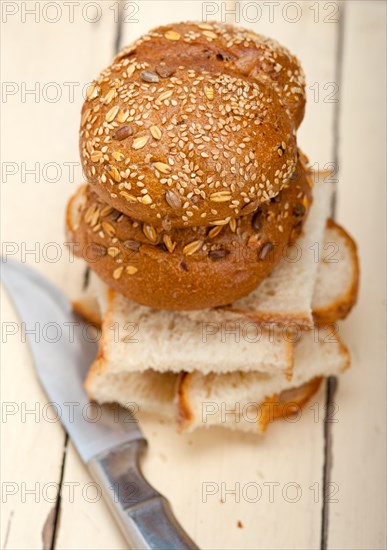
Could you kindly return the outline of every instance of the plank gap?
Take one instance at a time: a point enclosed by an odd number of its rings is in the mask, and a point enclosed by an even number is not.
[[[322,495],[323,501],[322,505],[321,540],[321,550],[327,550],[329,527],[329,505],[330,487],[333,452],[333,429],[335,406],[334,398],[338,388],[338,378],[333,376],[328,378],[326,386],[325,406],[324,425],[324,454],[323,477],[323,488]]]
[[[6,550],[8,543],[11,527],[12,522],[14,514],[14,510],[12,510],[8,519],[7,525],[4,542],[3,547],[4,550]]]
[[[123,30],[124,15],[123,12],[123,0],[120,0],[118,4],[118,20],[116,24],[116,32],[114,44],[114,53],[117,54],[121,48],[121,45]]]
[[[334,169],[338,175],[339,170],[340,146],[340,132],[341,110],[341,91],[343,70],[344,48],[345,15],[345,5],[343,1],[340,5],[340,14],[338,24],[338,30],[336,51],[335,76],[335,81],[338,86],[338,100],[333,107],[333,147],[332,156]],[[337,186],[335,186],[335,190],[332,196],[331,210],[332,218],[335,217],[337,201]]]
[[[50,550],[55,550],[56,539],[59,528],[59,520],[61,509],[61,498],[62,487],[64,479],[64,475],[67,453],[68,447],[68,443],[69,437],[66,431],[65,435],[63,451],[59,482],[58,488],[58,492],[55,504],[54,513],[53,523],[53,527],[50,545]]]
[[[321,550],[327,550],[329,529],[329,503],[328,499],[329,493],[332,466],[333,446],[333,424],[330,418],[330,412],[334,404],[334,398],[338,385],[338,379],[332,376],[327,379],[325,394],[324,442],[323,484],[322,497],[323,495],[321,529],[321,539],[320,544]],[[338,101],[334,105],[333,112],[333,165],[338,175],[339,169],[340,147],[340,127],[341,105],[341,90],[343,69],[344,47],[345,11],[345,7],[344,3],[340,3],[340,14],[338,23],[338,27],[335,66],[335,80],[338,86]],[[338,190],[336,185],[332,196],[331,209],[331,217],[335,218]]]

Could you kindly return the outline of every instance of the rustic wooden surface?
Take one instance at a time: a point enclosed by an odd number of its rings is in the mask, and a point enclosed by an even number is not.
[[[385,303],[384,227],[385,223],[385,2],[285,2],[276,8],[271,22],[268,4],[245,2],[210,3],[219,20],[224,9],[236,9],[241,23],[282,41],[300,57],[308,80],[308,107],[299,135],[300,146],[321,169],[332,162],[340,164],[336,218],[350,230],[359,244],[362,273],[359,304],[341,330],[353,354],[352,370],[342,377],[336,394],[324,387],[297,424],[277,423],[264,440],[219,429],[183,437],[159,422],[145,421],[142,426],[150,445],[143,468],[149,480],[169,498],[180,521],[201,548],[289,549],[294,548],[385,549]],[[39,2],[40,20],[21,11],[34,6],[35,2],[7,2],[17,13],[2,17],[1,76],[9,94],[2,97],[2,250],[28,262],[72,296],[82,280],[83,264],[70,262],[64,246],[63,205],[82,177],[78,159],[77,132],[82,95],[80,89],[108,64],[116,48],[155,25],[175,20],[200,19],[207,5],[199,1],[115,2],[109,0],[95,3],[81,2],[71,21],[64,2],[57,23],[50,22],[58,15]],[[60,425],[49,421],[44,406],[47,401],[36,380],[27,347],[19,335],[8,336],[2,355],[1,384],[2,412],[2,482],[1,547],[5,549],[122,549],[127,547],[101,498],[96,497],[92,481]],[[2,324],[19,322],[7,297],[2,290]],[[324,431],[324,409],[327,399],[333,399],[337,408],[336,421]],[[247,484],[259,484],[263,492],[259,503],[248,502]],[[256,3],[263,11],[259,22],[250,21],[258,12],[243,10]],[[329,482],[330,502],[322,502],[323,482]],[[209,482],[217,493],[204,500],[203,491]],[[61,258],[53,262],[55,249],[47,244],[60,243]],[[300,499],[292,503],[292,483],[298,484]],[[56,88],[47,84],[58,83],[62,98],[52,101]],[[36,97],[22,93],[40,85]],[[23,173],[37,163],[36,175]],[[296,4],[301,13],[295,13],[289,4]],[[97,15],[90,4],[100,6]],[[25,252],[40,246],[35,254]],[[89,22],[96,14],[99,22]],[[236,21],[229,13],[227,21]]]

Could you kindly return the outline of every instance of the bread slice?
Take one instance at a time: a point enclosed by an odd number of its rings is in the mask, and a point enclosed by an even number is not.
[[[349,234],[339,225],[330,219],[327,223],[324,240],[324,245],[320,253],[319,264],[312,302],[313,314],[316,324],[331,323],[346,317],[357,301],[359,282],[359,262],[356,244]]]
[[[230,320],[249,320],[259,323],[273,323],[284,326],[292,323],[303,329],[312,328],[314,324],[311,307],[313,291],[318,267],[317,251],[322,247],[326,222],[329,215],[332,189],[332,185],[318,180],[314,187],[313,202],[302,233],[295,245],[288,249],[285,256],[269,276],[251,293],[226,307],[193,311],[179,312],[194,320],[200,322],[224,322]]]
[[[304,333],[296,347],[294,376],[291,382],[278,375],[240,372],[204,375],[197,372],[180,374],[168,372],[160,373],[149,369],[143,372],[111,372],[110,365],[101,358],[94,363],[88,375],[85,385],[89,397],[100,403],[108,403],[115,402],[133,411],[152,415],[169,422],[177,420],[181,430],[192,431],[200,427],[220,426],[258,433],[262,433],[272,421],[298,412],[319,388],[323,376],[338,374],[349,366],[349,352],[336,333],[330,329],[325,328],[315,332]]]
[[[90,399],[101,403],[117,403],[135,413],[139,412],[153,415],[171,422],[176,420],[174,400],[179,374],[168,372],[162,373],[149,369],[143,372],[111,373],[107,362],[103,360],[97,360],[92,365],[85,382],[85,388]]]
[[[334,330],[328,327],[305,332],[295,347],[295,359],[292,381],[280,376],[254,372],[247,373],[237,372],[225,374],[210,374],[206,376],[198,372],[184,374],[180,379],[177,391],[177,401],[178,417],[181,428],[190,431],[201,425],[222,425],[247,431],[263,431],[270,420],[270,408],[275,411],[277,403],[280,407],[280,412],[272,413],[272,419],[281,415],[283,410],[283,402],[293,398],[291,393],[283,394],[297,388],[309,381],[311,385],[306,392],[306,399],[314,385],[311,381],[320,377],[339,374],[345,370],[350,364],[349,352]],[[300,395],[300,388],[296,393],[297,401]]]
[[[102,333],[99,349],[99,361],[106,361],[109,365],[109,372],[116,373],[144,371],[151,369],[161,372],[199,371],[205,374],[210,372],[255,371],[270,373],[274,372],[290,377],[293,365],[293,348],[292,339],[288,334],[262,328],[250,322],[199,323],[170,311],[152,309],[138,305],[112,290],[108,290],[107,308],[103,316]]]
[[[102,323],[102,312],[106,310],[106,302],[108,289],[105,283],[92,271],[87,267],[85,267],[85,276],[87,271],[86,285],[84,285],[80,294],[76,299],[72,300],[72,305],[75,312],[82,317],[92,325],[100,327]],[[79,262],[83,260],[75,260]]]

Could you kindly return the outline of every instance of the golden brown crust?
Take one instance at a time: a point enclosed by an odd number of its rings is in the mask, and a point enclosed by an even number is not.
[[[98,312],[86,302],[81,300],[72,301],[72,307],[75,313],[79,315],[89,323],[97,328],[101,328],[101,318]]]
[[[313,317],[316,325],[322,325],[331,323],[347,317],[351,310],[357,302],[359,287],[360,270],[357,246],[355,242],[345,229],[330,218],[327,222],[327,228],[333,228],[345,241],[350,251],[353,276],[350,284],[346,291],[342,293],[336,302],[327,305],[323,307],[314,306],[313,310]]]
[[[311,380],[295,388],[283,391],[279,394],[275,394],[265,399],[260,405],[261,414],[259,420],[259,431],[265,432],[269,424],[275,420],[282,419],[286,419],[290,416],[298,413],[318,390],[324,377],[316,377]]]
[[[77,222],[78,226],[74,232],[75,252],[82,256],[93,270],[110,286],[122,294],[140,304],[159,309],[190,310],[213,307],[228,304],[251,292],[272,270],[281,259],[285,247],[296,239],[302,228],[311,200],[310,178],[299,162],[295,180],[275,198],[260,206],[257,211],[232,221],[226,225],[215,226],[211,228],[201,227],[176,228],[169,231],[136,221],[106,205],[89,189],[81,188],[87,200],[70,201],[69,208],[76,204],[81,204]]]
[[[158,227],[208,226],[215,222],[237,218],[246,207],[256,206],[274,196],[286,185],[295,168],[296,158],[295,130],[302,117],[305,99],[302,72],[296,59],[275,42],[246,31],[220,24],[182,23],[156,29],[123,51],[89,88],[82,112],[80,143],[81,160],[87,179],[102,199],[127,215]]]
[[[190,405],[188,397],[188,393],[186,387],[189,383],[190,377],[194,373],[188,373],[184,372],[179,376],[176,388],[175,402],[176,414],[176,420],[180,431],[185,430],[192,422],[194,418],[193,412]]]

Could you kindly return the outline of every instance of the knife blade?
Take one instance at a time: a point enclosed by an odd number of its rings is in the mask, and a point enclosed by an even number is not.
[[[36,372],[44,389],[83,461],[94,478],[100,485],[109,506],[131,548],[150,549],[180,549],[197,548],[175,519],[167,500],[144,479],[139,463],[147,444],[136,419],[127,411],[123,414],[116,414],[121,410],[99,405],[96,414],[90,411],[90,404],[83,386],[83,381],[89,368],[97,353],[97,342],[89,335],[87,325],[73,312],[71,304],[65,295],[42,276],[24,264],[1,258],[1,279],[10,296],[23,325],[27,338]]]

